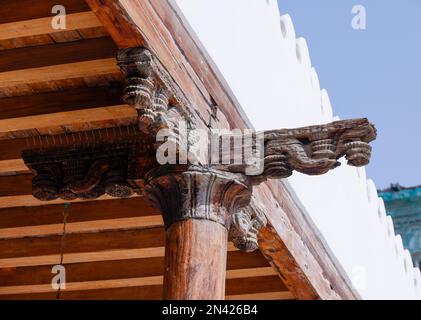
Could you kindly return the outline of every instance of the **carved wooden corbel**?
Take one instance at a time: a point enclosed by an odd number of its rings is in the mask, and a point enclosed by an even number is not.
[[[139,115],[138,122],[139,130],[155,136],[160,129],[170,129],[175,132],[177,131],[178,123],[183,120],[188,122],[192,122],[192,118],[187,107],[188,103],[182,92],[165,69],[149,50],[145,48],[128,48],[119,50],[117,57],[117,63],[125,77],[123,99],[129,105],[137,109]]]

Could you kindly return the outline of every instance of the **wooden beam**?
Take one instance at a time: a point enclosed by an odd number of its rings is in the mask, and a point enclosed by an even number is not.
[[[79,110],[23,117],[0,120],[0,138],[6,139],[15,136],[33,136],[32,132],[35,131],[42,134],[58,134],[81,131],[90,130],[107,127],[114,127],[118,123],[123,123],[127,125],[136,123],[137,113],[135,109],[127,105],[119,105],[95,108],[90,109],[88,113],[84,110]]]
[[[158,211],[150,206],[143,197],[135,197],[126,199],[112,199],[100,201],[86,201],[74,203],[70,206],[69,211],[68,223],[75,223],[97,221],[115,219],[123,219],[150,216],[157,216],[161,214]],[[43,205],[36,208],[36,214],[34,214],[34,208],[30,207],[22,207],[6,208],[0,209],[0,230],[4,229],[23,228],[31,227],[36,230],[39,227],[53,225],[62,223],[63,218],[62,214],[63,204],[54,204],[44,203]]]
[[[45,92],[57,87],[63,88],[83,86],[85,80],[93,86],[97,83],[101,83],[99,78],[104,77],[108,77],[116,81],[120,81],[122,76],[117,66],[114,58],[107,58],[101,59],[72,63],[34,68],[4,72],[0,73],[0,95],[5,96],[11,96],[34,92]]]
[[[142,248],[159,247],[164,246],[164,231],[163,227],[155,227],[146,229],[116,230],[93,233],[69,234],[66,238],[66,244],[65,253],[93,252],[107,250],[137,249]],[[56,254],[60,251],[61,235],[51,235],[53,236],[34,237],[0,240],[0,259],[48,255]]]
[[[155,276],[164,274],[164,259],[163,250],[161,255],[155,255],[150,251],[150,257],[146,256],[145,251],[143,251],[143,256],[138,258],[127,258],[127,255],[119,255],[124,258],[119,260],[93,261],[73,263],[66,262],[66,280],[69,282],[77,282],[95,280],[102,280],[126,278]],[[275,275],[275,270],[269,266],[267,262],[259,251],[249,254],[238,251],[229,251],[227,257],[227,269],[231,278],[242,277],[245,273],[249,276]],[[8,286],[46,284],[51,282],[51,268],[57,260],[52,264],[48,265],[26,266],[4,268],[0,269],[0,280],[1,286]],[[119,258],[114,253],[113,258]],[[237,269],[242,269],[239,271],[234,271]]]
[[[83,127],[83,123],[78,123],[76,127],[70,128],[64,127],[66,133],[52,135],[53,132],[49,135],[40,136],[38,131],[33,130],[36,135],[30,138],[16,138],[4,140],[0,139],[0,162],[6,160],[15,160],[21,158],[22,152],[24,150],[36,148],[46,148],[47,146],[51,148],[70,146],[68,145],[82,144],[87,145],[105,140],[110,143],[134,138],[135,127],[131,125],[127,126],[126,119],[123,113],[123,117],[119,119],[114,118],[107,123],[100,124],[105,128],[93,130],[88,126]],[[48,130],[52,131],[54,129],[61,133],[63,127],[49,127]],[[70,133],[70,129],[79,132]],[[114,127],[109,128],[110,124]],[[130,118],[130,123],[133,121]]]
[[[282,291],[280,292],[270,292],[260,293],[246,294],[230,295],[226,296],[225,300],[292,300],[295,298],[291,292],[287,291]]]
[[[70,234],[92,232],[99,232],[119,229],[124,230],[158,227],[163,227],[162,217],[158,215],[153,216],[149,216],[114,219],[107,219],[91,221],[68,223],[66,227],[66,234]],[[42,225],[35,228],[33,226],[14,228],[0,228],[0,239],[8,239],[28,237],[35,237],[57,235],[62,234],[63,228],[63,224],[58,224]]]
[[[123,260],[148,258],[159,257],[164,257],[165,247],[161,246],[159,247],[155,247],[135,249],[107,250],[99,252],[89,252],[67,253],[64,256],[64,264],[71,264],[92,262],[101,261]],[[49,266],[57,264],[60,260],[60,253],[55,254],[38,256],[25,256],[21,257],[0,259],[0,268],[17,268],[35,266],[42,266],[47,265]]]
[[[2,0],[2,5],[0,8],[0,24],[8,23],[25,20],[29,20],[46,17],[51,17],[54,15],[51,13],[53,6],[57,4],[57,0],[47,0],[37,1],[35,6],[33,0],[21,0],[17,1],[13,0]],[[89,11],[89,8],[83,0],[60,0],[60,5],[63,5],[66,9],[66,14],[71,14],[80,12]]]
[[[46,203],[45,201],[41,201],[35,198],[31,195],[22,195],[20,196],[10,196],[0,197],[0,209],[8,208],[21,207],[36,207],[45,205]],[[72,203],[84,202],[87,200],[79,199],[67,201],[61,199],[52,200],[47,202],[51,205],[57,204]],[[91,200],[96,201],[108,200],[115,199],[108,195],[103,195],[98,198]],[[132,197],[138,197],[136,195]]]
[[[119,279],[109,279],[93,280],[81,282],[73,282],[67,281],[65,292],[105,289],[121,288],[136,287],[156,285],[162,285],[163,281],[163,275],[158,276],[142,277],[135,277]],[[35,293],[53,292],[57,291],[53,289],[50,282],[46,284],[31,285],[11,286],[0,286],[0,295]],[[232,270],[228,271],[226,279],[245,279],[249,281],[251,280],[246,278],[259,278],[268,281],[263,277],[273,276],[274,272],[272,268],[260,268]]]
[[[0,176],[0,197],[8,196],[21,195],[25,195],[32,194],[32,180],[33,176],[30,172],[29,174],[10,175],[4,176]]]
[[[22,21],[18,21],[0,24],[0,41],[5,40],[23,37],[35,36],[63,32],[61,29],[54,29],[52,26],[52,16]],[[94,13],[87,11],[88,12],[83,12],[68,14],[66,16],[66,31],[71,31],[80,29],[100,27],[102,26],[98,19],[96,17]]]
[[[320,238],[316,235],[314,230],[303,217],[303,212],[298,210],[297,206],[281,188],[274,183],[270,187],[263,184],[257,187],[257,196],[265,205],[266,215],[268,219],[268,226],[259,232],[259,246],[261,251],[270,263],[279,273],[290,291],[299,299],[309,300],[320,299],[326,300],[339,299],[357,299],[347,282],[340,279],[340,274],[335,268],[328,270],[324,266],[333,262],[325,249],[315,249],[320,243]],[[275,195],[282,196],[282,203],[278,202]],[[335,287],[332,280],[336,281]]]
[[[111,58],[116,56],[117,48],[113,41],[107,36],[102,38],[98,38],[40,46],[19,48],[0,51],[0,73],[9,71],[22,69],[37,68],[54,65],[63,64],[93,60]]]
[[[0,119],[15,118],[20,117],[71,111],[101,107],[105,106],[120,105],[124,104],[119,84],[115,86],[86,87],[76,88],[72,88],[65,90],[48,92],[30,95],[8,97],[0,99]]]
[[[93,281],[69,283],[66,284],[66,289],[61,292],[62,299],[158,299],[162,299],[162,276],[155,276],[151,277]],[[227,278],[226,283],[227,291],[227,295],[237,296],[240,294],[252,294],[272,292],[282,292],[282,286],[275,282],[274,276],[247,277],[247,270],[244,270],[244,278],[232,279]],[[55,292],[51,287],[51,283],[46,285],[24,286],[8,287],[0,288],[0,299],[25,299],[28,297],[42,299],[53,299],[55,296]],[[241,293],[237,292],[241,289]]]
[[[28,173],[30,170],[27,168],[22,159],[13,159],[11,160],[6,160],[0,161],[0,177],[1,175],[10,174],[19,174]]]

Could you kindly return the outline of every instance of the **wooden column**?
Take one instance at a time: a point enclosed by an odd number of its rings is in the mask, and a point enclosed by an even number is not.
[[[174,170],[164,166],[147,175],[145,191],[149,201],[162,211],[166,228],[166,246],[164,282],[164,298],[176,300],[195,299],[208,299],[212,300],[225,299],[225,280],[228,231],[230,227],[233,213],[249,203],[251,195],[248,184],[241,180],[242,176],[229,173],[195,167],[187,170]]]
[[[166,243],[164,285],[164,299],[188,300],[193,299],[220,300],[224,299],[225,293],[226,256],[227,248],[227,231],[225,227],[214,221],[194,219],[189,219],[172,224],[166,231]]]

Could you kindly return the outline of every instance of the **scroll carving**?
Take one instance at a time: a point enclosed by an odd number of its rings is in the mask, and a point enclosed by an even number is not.
[[[229,234],[229,240],[233,242],[234,246],[242,251],[249,252],[255,251],[258,247],[258,242],[257,238],[259,230],[267,225],[267,220],[263,210],[260,206],[253,198],[249,205],[240,210],[236,212],[232,215],[232,220],[230,229]]]
[[[232,213],[236,212],[250,203],[251,193],[251,189],[247,179],[244,179],[244,175],[207,169],[197,166],[161,166],[148,173],[145,179],[145,193],[150,203],[161,211],[163,215],[165,226],[168,227],[175,222],[188,219],[204,219],[217,222],[229,229]]]
[[[113,197],[123,198],[131,196],[134,192],[139,192],[139,187],[131,181],[135,176],[135,145],[130,146],[126,145],[105,145],[88,148],[65,148],[45,150],[30,150],[24,151],[23,156],[25,162],[35,173],[33,180],[33,194],[35,198],[45,201],[53,200],[59,198],[68,201],[76,199],[92,199],[107,194]]]

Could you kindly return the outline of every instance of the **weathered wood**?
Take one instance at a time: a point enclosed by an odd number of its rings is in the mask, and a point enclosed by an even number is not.
[[[139,229],[146,228],[159,227],[163,226],[163,222],[162,217],[158,215],[149,216],[114,219],[107,219],[91,221],[67,223],[66,228],[66,234],[72,234],[94,232],[100,232],[119,229],[120,230]],[[63,223],[58,224],[42,225],[35,227],[31,226],[27,227],[9,228],[0,228],[0,239],[13,239],[27,237],[35,237],[57,235],[61,235],[63,231]]]
[[[108,83],[121,80],[121,75],[115,63],[115,58],[100,59],[78,62],[60,65],[47,66],[36,68],[9,71],[0,73],[0,97],[13,96],[31,93],[51,91],[53,89],[61,89],[86,86],[97,86],[104,82]]]
[[[65,290],[61,291],[61,299],[104,299],[108,300],[127,299],[162,299],[162,277],[155,277],[124,279],[100,281],[68,283]],[[226,279],[227,299],[240,298],[250,299],[254,296],[262,298],[263,293],[274,299],[276,293],[276,299],[292,299],[291,295],[285,293],[281,294],[282,290],[276,282],[273,276],[258,277],[231,279]],[[46,285],[36,286],[32,286],[32,293],[25,293],[12,295],[10,294],[0,295],[0,299],[55,299],[56,294],[51,288],[51,284]],[[28,286],[14,288],[15,292],[19,291],[24,292],[30,290]],[[36,293],[37,289],[41,293]]]
[[[31,116],[7,119],[0,120],[0,139],[6,139],[15,136],[34,136],[30,132],[35,129],[37,132],[47,134],[51,132],[57,134],[90,130],[107,127],[111,127],[116,126],[116,123],[134,124],[138,113],[132,108],[124,104],[120,105],[92,108],[87,112],[84,110],[78,110]]]
[[[141,277],[158,276],[163,275],[164,271],[164,255],[162,251],[162,256],[103,261],[97,261],[73,263],[66,263],[66,277],[68,282],[77,282],[95,280],[101,280],[131,278]],[[248,254],[238,251],[229,251],[227,255],[227,267],[228,273],[227,277],[234,278],[241,278],[266,275],[274,275],[275,270],[269,266],[266,260],[259,251]],[[53,265],[40,265],[38,266],[33,266],[9,268],[0,269],[0,286],[13,286],[43,284],[47,284],[51,282],[51,269]]]
[[[17,1],[13,0],[2,0],[2,4],[0,8],[0,24],[14,22],[24,20],[30,20],[45,17],[51,17],[54,15],[51,13],[53,6],[57,4],[57,0],[46,0],[38,1],[35,5],[33,0],[21,0]],[[60,5],[64,6],[67,14],[71,14],[90,10],[84,0],[60,0]]]
[[[117,82],[114,86],[86,87],[65,90],[48,92],[31,95],[18,96],[5,98],[0,99],[0,119],[14,118],[21,117],[72,111],[80,110],[84,110],[106,106],[118,105],[122,105],[123,101],[121,97],[121,91]]]
[[[51,22],[51,16],[47,17],[29,20],[6,23],[0,25],[0,40],[5,40],[17,38],[51,34],[62,32],[62,29],[53,29]],[[93,12],[88,11],[86,12],[80,12],[66,15],[66,32],[86,28],[100,27],[101,24]]]
[[[227,231],[223,226],[213,221],[189,219],[189,220],[178,222],[170,226],[166,232],[166,259],[164,290],[164,298],[174,300],[189,300],[196,299],[219,300],[224,299],[225,293],[225,283],[226,261]]]
[[[19,196],[8,196],[0,197],[0,209],[19,207],[36,207],[45,205],[47,202],[39,200],[30,195],[21,195]],[[72,203],[85,202],[86,200],[81,199],[69,200],[58,199],[49,201],[49,204],[59,204],[63,205],[65,203]],[[108,195],[103,195],[98,198],[90,199],[94,201],[99,201],[116,199]],[[133,196],[138,198],[138,195]]]
[[[94,252],[104,250],[111,250],[134,249],[156,247],[164,246],[164,229],[161,227],[154,228],[125,230],[120,231],[116,230],[92,233],[74,234],[69,234],[66,238],[66,245],[65,254],[85,252]],[[0,240],[0,259],[34,256],[38,256],[55,254],[60,252],[61,235],[52,235],[52,236],[6,239]]]
[[[33,68],[38,68],[46,66],[64,64],[89,60],[112,58],[116,56],[117,48],[113,41],[108,37],[70,42],[48,45],[13,49],[0,51],[0,73],[15,70]]]
[[[259,236],[259,247],[263,254],[278,272],[290,291],[299,299],[354,299],[358,298],[347,282],[343,279],[333,263],[326,248],[320,248],[320,237],[314,232],[314,227],[310,226],[303,213],[281,188],[275,183],[271,183],[270,187],[264,184],[256,188],[256,195],[265,205],[266,215],[268,219],[268,227],[261,229]],[[279,202],[274,195],[281,195],[283,201]]]
[[[29,170],[24,163],[22,159],[14,159],[10,160],[6,160],[0,161],[0,175],[2,175],[13,174],[11,175],[18,174],[29,173]]]
[[[137,217],[154,216],[161,215],[158,211],[150,206],[143,197],[135,197],[126,199],[117,199],[97,201],[88,201],[72,203],[69,210],[69,215],[67,219],[68,223],[75,223],[106,220],[133,218]],[[45,204],[37,207],[35,212],[33,207],[22,207],[6,208],[0,209],[0,228],[20,228],[31,227],[36,230],[37,227],[53,225],[62,223],[63,219],[62,212],[63,208],[63,204]]]
[[[21,195],[28,195],[32,193],[32,182],[33,174],[29,173],[30,174],[8,175],[4,176],[0,176],[0,197],[6,196]]]

